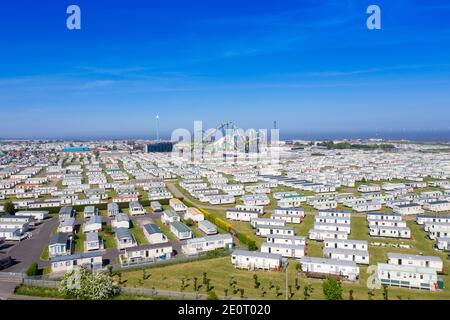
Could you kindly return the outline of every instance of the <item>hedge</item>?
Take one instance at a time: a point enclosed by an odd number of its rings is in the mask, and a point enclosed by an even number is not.
[[[86,206],[94,206],[100,210],[107,210],[107,207],[108,203],[99,203],[101,204],[97,204],[91,205],[93,204],[81,205],[75,205],[71,207],[76,211],[79,212],[83,211]],[[168,205],[169,203],[169,199],[162,199],[160,200],[139,200],[140,204],[145,207],[148,207],[152,201],[157,201],[162,205]],[[57,214],[63,206],[58,206],[60,207],[50,207],[46,208],[44,207],[35,209],[31,209],[29,210],[49,211],[50,214]],[[128,202],[123,202],[121,203],[117,203],[120,209],[126,209],[130,206]]]
[[[247,245],[249,250],[254,251],[258,250],[256,243],[257,242],[247,235],[236,230],[232,227],[232,225],[225,221],[221,218],[213,215],[213,214],[201,208],[198,209],[204,214],[204,215],[206,219],[213,223],[220,228],[226,231],[233,233],[238,239],[241,243]]]

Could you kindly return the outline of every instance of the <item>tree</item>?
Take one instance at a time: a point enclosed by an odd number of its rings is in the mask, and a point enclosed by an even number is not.
[[[36,276],[40,274],[40,269],[39,271],[38,264],[35,262],[33,262],[29,267],[26,272],[26,275],[31,277],[32,276]]]
[[[194,225],[194,221],[191,219],[189,218],[184,221],[186,225],[190,227]]]
[[[297,278],[295,278],[295,288],[297,291],[301,289],[300,288],[299,279]]]
[[[7,201],[6,203],[5,201],[4,208],[4,213],[7,215],[14,215],[15,211],[14,205],[11,201]]]
[[[385,300],[389,300],[388,293],[388,289],[387,285],[383,285],[383,299]]]
[[[257,251],[258,249],[258,248],[255,242],[254,241],[250,241],[248,244],[248,250],[251,251]]]
[[[198,278],[196,277],[193,278],[194,284],[193,282],[194,291],[197,291],[198,289]]]
[[[334,277],[331,277],[327,278],[323,283],[323,292],[325,296],[328,300],[342,300],[342,287],[340,281],[339,281]]]
[[[349,290],[349,300],[354,300],[353,293],[354,291],[353,290]]]
[[[109,299],[119,293],[120,289],[112,277],[105,273],[95,273],[91,272],[84,267],[78,267],[73,270],[65,274],[60,283],[59,290],[65,297],[82,300],[104,300]]]
[[[258,277],[255,273],[253,276],[254,282],[254,288],[257,289],[260,287],[260,282],[258,281]]]
[[[309,284],[304,287],[304,291],[303,296],[304,296],[304,300],[308,300],[308,299],[311,295],[314,290],[314,289],[311,284]]]

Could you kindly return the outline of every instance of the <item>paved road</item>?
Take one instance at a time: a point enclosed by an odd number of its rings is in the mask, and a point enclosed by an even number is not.
[[[42,267],[48,265],[48,262],[40,260],[40,256],[45,246],[48,245],[50,240],[52,231],[58,226],[58,219],[55,217],[48,220],[36,227],[36,229],[32,231],[33,236],[29,239],[19,242],[15,244],[5,252],[2,252],[1,256],[11,256],[15,261],[17,263],[3,271],[9,272],[25,272],[31,263],[36,262]]]
[[[0,281],[0,300],[5,300],[10,298],[14,293],[15,289],[19,284],[19,282],[11,281]]]

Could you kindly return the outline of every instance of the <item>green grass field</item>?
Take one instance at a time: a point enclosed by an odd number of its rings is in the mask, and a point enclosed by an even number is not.
[[[151,276],[146,280],[141,280],[142,272],[138,271],[124,272],[122,277],[126,280],[126,285],[133,287],[142,282],[144,287],[152,287],[163,289],[181,291],[181,278],[191,279],[186,283],[191,283],[184,291],[193,291],[192,283],[194,276],[201,280],[203,272],[207,273],[215,292],[220,296],[224,296],[226,289],[228,295],[237,297],[241,294],[228,285],[232,276],[237,282],[236,288],[244,290],[244,295],[249,298],[285,299],[284,290],[285,273],[272,271],[251,271],[234,269],[228,256],[205,261],[193,262],[149,269]],[[450,264],[445,253],[437,252],[433,247],[433,242],[428,239],[424,231],[413,221],[408,221],[408,225],[412,231],[413,238],[404,240],[377,238],[370,238],[368,234],[368,227],[365,217],[353,217],[351,239],[367,240],[371,243],[377,242],[389,244],[409,244],[412,248],[406,249],[387,247],[380,247],[369,245],[369,250],[371,265],[386,261],[386,253],[393,252],[419,254],[439,256],[444,260],[446,272],[450,268]],[[389,300],[408,299],[450,299],[450,275],[443,275],[445,286],[444,291],[434,292],[402,288],[388,287]],[[322,280],[306,278],[304,274],[296,269],[298,261],[290,259],[288,270],[289,284],[294,287],[296,277],[301,290],[294,290],[293,299],[303,299],[303,287],[310,283],[314,289],[310,299],[324,299],[322,288]],[[343,282],[344,299],[349,299],[349,290],[352,290],[354,299],[369,299],[366,283],[369,276],[366,266],[360,266],[360,279],[356,282]],[[298,235],[307,236],[309,230],[313,225],[315,216],[307,215],[302,223],[294,226]],[[308,240],[308,256],[322,257],[323,244],[320,242]],[[383,299],[382,289],[375,290],[372,299]],[[256,274],[261,284],[261,288],[255,288],[253,276]],[[280,287],[277,295],[276,286]],[[200,288],[200,292],[204,292],[204,288]],[[263,241],[262,237],[259,242]]]
[[[130,231],[139,245],[149,244],[148,243],[148,241],[143,232],[143,230],[136,222],[132,221],[132,228],[130,228]]]

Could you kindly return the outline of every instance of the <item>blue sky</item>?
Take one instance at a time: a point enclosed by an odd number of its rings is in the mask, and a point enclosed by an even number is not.
[[[390,0],[305,0],[301,1],[213,0],[199,1],[191,0],[113,1],[98,0],[46,1],[16,0],[3,3],[0,13],[0,108],[1,114],[0,137],[8,138],[29,137],[153,137],[155,133],[155,115],[159,113],[161,131],[166,134],[177,127],[192,129],[194,120],[204,120],[204,127],[216,127],[221,121],[233,120],[239,127],[270,128],[276,119],[282,135],[337,133],[450,130],[450,5],[448,1]],[[377,3],[382,9],[382,30],[372,32],[366,28],[366,7]],[[82,13],[82,31],[69,31],[66,27],[66,7],[71,4],[80,5]]]

